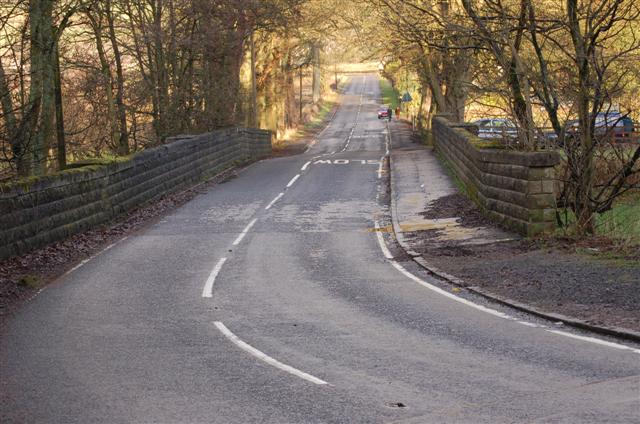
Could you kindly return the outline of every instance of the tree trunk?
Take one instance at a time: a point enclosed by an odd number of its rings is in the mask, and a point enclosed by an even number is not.
[[[43,35],[43,7],[42,0],[29,0],[30,45],[30,63],[29,108],[33,113],[29,114],[30,122],[28,136],[29,149],[31,156],[31,169],[33,173],[37,175],[42,174],[43,170],[42,162],[45,150],[43,137],[41,133],[40,117],[43,100],[44,71],[43,66],[44,57]]]
[[[285,44],[285,56],[283,59],[282,75],[283,95],[283,104],[284,128],[287,129],[294,127],[295,105],[295,99],[293,83],[293,76],[291,47],[290,45],[289,36],[285,34],[285,39],[283,40]]]
[[[111,7],[111,0],[106,0],[106,13],[109,31],[109,37],[111,44],[116,66],[116,103],[119,126],[119,132],[117,142],[117,153],[120,155],[128,155],[130,151],[129,147],[128,130],[126,110],[124,103],[124,76],[121,57],[115,29],[114,18]]]
[[[255,44],[254,31],[252,31],[250,41],[251,81],[251,107],[252,109],[250,125],[252,127],[257,128],[259,124],[258,119],[258,109],[257,92],[256,69],[256,57]]]
[[[8,139],[11,147],[12,155],[12,159],[16,166],[16,171],[19,176],[28,176],[30,172],[30,164],[25,143],[24,132],[19,130],[11,94],[2,63],[0,58],[0,105],[4,119]]]
[[[164,4],[164,0],[155,0],[153,14],[153,58],[156,74],[155,87],[157,103],[156,118],[156,133],[158,140],[162,142],[167,137],[169,130],[169,126],[167,113],[168,105],[168,90],[167,73],[164,50],[163,37],[164,33],[162,24]]]
[[[578,5],[577,0],[567,0],[568,21],[575,53],[575,58],[578,69],[578,81],[579,87],[578,91],[577,108],[580,132],[579,134],[581,146],[578,150],[577,163],[579,174],[576,183],[574,209],[577,220],[577,230],[580,235],[594,234],[594,217],[595,211],[591,198],[593,183],[594,166],[593,162],[594,144],[592,123],[593,119],[590,115],[590,67],[584,35],[581,30],[581,22],[578,17]]]
[[[434,57],[426,57],[421,61],[422,77],[426,82],[429,89],[432,95],[432,108],[433,113],[448,113],[448,107],[447,102],[444,96],[441,82],[436,72],[435,59]]]
[[[511,88],[513,101],[513,108],[520,127],[519,138],[528,149],[536,151],[537,143],[534,132],[535,126],[532,113],[530,94],[530,86],[526,75],[525,66],[522,62],[520,52],[528,15],[528,6],[531,0],[521,0],[518,27],[513,43],[508,36],[503,37],[509,41],[509,47],[511,56],[509,64],[509,84]]]
[[[321,73],[320,52],[320,48],[315,42],[312,47],[312,56],[313,72],[312,91],[312,100],[315,105],[320,101],[321,97]]]
[[[58,42],[56,42],[54,52],[54,79],[55,101],[55,116],[56,126],[57,148],[56,154],[58,170],[63,170],[67,167],[66,156],[66,145],[64,123],[61,74],[60,66]]]
[[[302,123],[303,119],[303,72],[302,65],[299,69],[299,122]]]
[[[54,46],[53,21],[53,0],[29,0],[30,41],[30,60],[31,76],[29,100],[29,109],[32,113],[29,128],[29,137],[32,161],[32,170],[35,175],[41,175],[46,172],[47,150],[53,143],[53,124],[55,112],[54,101],[54,88],[53,73],[54,63],[53,50]]]
[[[295,126],[296,120],[295,118],[296,114],[296,105],[294,77],[294,69],[292,69],[293,65],[291,61],[291,55],[289,55],[287,66],[285,83],[286,89],[286,105],[287,127],[290,128]]]
[[[455,57],[451,58],[451,63],[446,66],[444,73],[444,77],[446,81],[446,91],[444,98],[447,113],[451,114],[453,122],[464,122],[466,102],[468,97],[469,74],[470,72],[471,59],[464,52],[464,56],[457,52]]]
[[[108,117],[110,128],[110,139],[112,148],[117,150],[119,138],[119,131],[115,108],[115,102],[113,96],[113,78],[108,60],[106,54],[103,41],[102,26],[102,16],[95,17],[88,11],[87,16],[94,32],[97,53],[101,68],[103,83],[106,99]]]

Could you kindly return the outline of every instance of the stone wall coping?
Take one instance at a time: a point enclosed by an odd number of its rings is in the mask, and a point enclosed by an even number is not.
[[[69,169],[52,174],[41,176],[25,178],[14,182],[0,184],[0,199],[14,198],[26,194],[97,179],[129,169],[137,165],[147,162],[150,158],[162,156],[185,147],[195,150],[197,144],[204,143],[218,142],[223,143],[228,136],[234,133],[254,134],[259,136],[271,134],[269,130],[234,127],[197,135],[183,135],[167,138],[167,143],[137,152],[127,160],[108,162]]]
[[[28,177],[11,183],[0,184],[0,199],[12,198],[31,193],[78,183],[102,178],[110,174],[117,173],[135,166],[135,162],[131,159],[124,162],[105,163],[104,165],[93,165],[84,167],[68,169],[54,174],[34,177]]]
[[[556,151],[542,152],[533,152],[493,149],[484,149],[476,147],[473,143],[482,143],[482,139],[472,134],[464,129],[468,124],[457,124],[450,121],[443,115],[437,115],[432,119],[436,122],[455,131],[461,136],[465,138],[470,146],[482,161],[487,162],[505,164],[512,164],[530,167],[549,167],[558,165],[561,160],[560,156]]]

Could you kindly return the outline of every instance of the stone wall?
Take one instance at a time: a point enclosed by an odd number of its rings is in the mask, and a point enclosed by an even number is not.
[[[0,260],[14,255],[21,254],[106,222],[147,202],[160,195],[191,186],[235,165],[260,159],[271,154],[271,132],[260,130],[234,128],[196,136],[186,136],[170,139],[167,144],[142,151],[126,161],[70,169],[54,175],[28,179],[19,183],[0,185]]]
[[[461,125],[455,125],[442,116],[435,116],[432,123],[433,137],[436,148],[452,166],[458,178],[463,181],[477,202],[488,216],[504,226],[526,236],[532,236],[555,230],[555,210],[556,204],[555,183],[555,166],[561,161],[557,152],[520,152],[508,150],[477,148],[483,142]]]

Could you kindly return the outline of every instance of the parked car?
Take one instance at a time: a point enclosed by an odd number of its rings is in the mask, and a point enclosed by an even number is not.
[[[389,115],[389,108],[386,106],[381,106],[378,110],[377,115],[379,120],[380,119],[388,119]]]
[[[618,112],[601,112],[596,115],[595,122],[594,135],[602,137],[607,137],[611,136],[617,139],[631,137],[635,130],[635,124],[631,118]],[[580,130],[579,120],[568,120],[565,125],[566,131],[569,135],[578,133]]]
[[[518,133],[516,125],[510,119],[504,118],[484,118],[471,122],[478,127],[478,137],[487,139],[506,138],[513,138],[517,137]]]

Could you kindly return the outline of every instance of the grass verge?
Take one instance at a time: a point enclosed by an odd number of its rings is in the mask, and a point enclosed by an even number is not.
[[[274,142],[273,147],[274,155],[278,156],[301,153],[308,147],[307,142],[314,138],[327,124],[338,103],[338,99],[324,100],[317,106],[317,110],[307,122],[300,126],[287,132],[284,137]]]
[[[619,198],[615,202],[612,209],[602,214],[595,215],[595,224],[596,236],[609,238],[624,244],[635,244],[640,245],[640,191],[635,191]],[[560,209],[560,216],[563,223],[563,227],[558,229],[558,233],[562,231],[571,235],[576,221],[575,216],[571,210],[567,209]]]
[[[640,244],[640,190],[633,193],[629,194],[618,199],[611,210],[603,214],[598,215],[596,219],[596,230],[600,235],[620,240],[625,243],[634,244]]]
[[[382,96],[383,104],[388,105],[395,110],[399,103],[398,101],[399,97],[399,92],[391,85],[390,81],[384,78],[380,78],[380,88]]]
[[[319,110],[312,119],[303,126],[302,131],[303,132],[316,129],[322,125],[327,117],[332,111],[336,105],[336,101],[323,101],[321,105]]]

